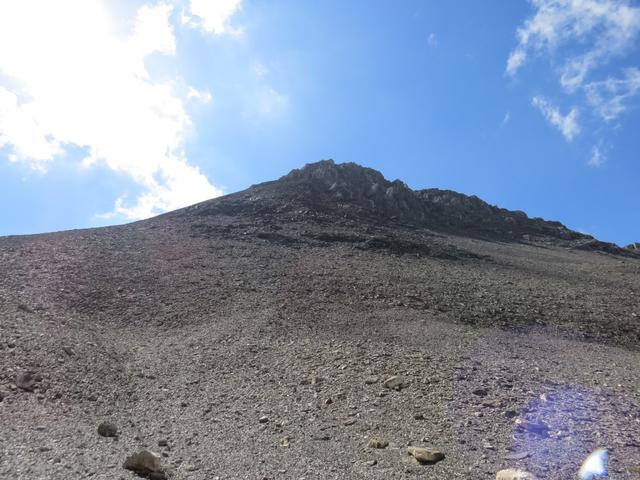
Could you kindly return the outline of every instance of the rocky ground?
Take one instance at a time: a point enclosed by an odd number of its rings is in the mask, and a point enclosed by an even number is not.
[[[575,479],[581,462],[596,448],[608,449],[611,479],[640,479],[640,261],[632,254],[578,248],[590,239],[564,233],[555,239],[543,223],[500,237],[500,218],[464,237],[452,223],[440,230],[395,218],[391,207],[384,222],[363,214],[360,200],[331,209],[299,202],[296,194],[277,183],[127,226],[0,239],[0,479],[135,479],[137,475],[123,467],[128,456],[145,448],[159,454],[162,472],[150,476],[183,479],[493,479],[501,468],[525,469],[540,479]],[[429,447],[445,454],[435,463],[419,463],[408,447]]]

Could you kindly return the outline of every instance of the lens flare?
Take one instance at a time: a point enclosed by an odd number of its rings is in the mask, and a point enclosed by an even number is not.
[[[582,480],[592,480],[599,477],[608,477],[608,471],[607,467],[608,457],[608,452],[604,449],[597,449],[588,456],[583,463],[579,471],[579,478]]]

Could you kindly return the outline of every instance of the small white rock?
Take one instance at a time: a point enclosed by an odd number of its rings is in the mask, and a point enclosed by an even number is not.
[[[534,475],[528,472],[522,470],[514,469],[506,469],[498,472],[496,476],[496,480],[535,480]]]

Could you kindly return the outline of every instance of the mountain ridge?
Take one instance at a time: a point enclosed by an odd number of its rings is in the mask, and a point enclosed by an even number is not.
[[[560,222],[529,217],[525,212],[493,206],[476,196],[435,188],[413,190],[402,180],[388,180],[379,171],[353,163],[336,163],[330,159],[311,163],[292,171],[276,180],[255,184],[245,190],[214,199],[186,208],[184,212],[198,211],[199,216],[218,213],[246,214],[252,216],[272,216],[274,222],[286,221],[306,215],[307,219],[334,217],[376,225],[395,225],[428,231],[496,241],[541,244],[549,244],[626,256],[638,256],[636,250],[596,239],[590,235],[571,230]]]

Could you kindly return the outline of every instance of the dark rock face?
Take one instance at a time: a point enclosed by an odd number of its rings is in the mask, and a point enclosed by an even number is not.
[[[425,212],[421,201],[409,187],[398,179],[392,182],[385,179],[380,172],[351,163],[335,164],[331,159],[311,164],[309,164],[302,169],[293,171],[278,181],[278,187],[289,190],[297,200],[305,202],[308,198],[315,207],[341,210],[345,213],[383,221],[389,219],[418,224],[425,223]]]
[[[337,164],[330,160],[323,160],[293,171],[278,180],[253,186],[245,191],[203,203],[186,210],[202,216],[239,214],[268,221],[272,225],[293,222],[327,223],[335,220],[357,222],[361,225],[399,225],[436,232],[496,241],[551,244],[615,254],[628,255],[630,251],[609,243],[596,241],[591,236],[570,230],[559,222],[528,217],[523,211],[512,211],[490,205],[477,197],[446,190],[435,189],[413,190],[400,180],[388,181],[380,172],[351,163]],[[283,237],[280,233],[260,232],[263,238],[271,237],[274,241],[295,243],[295,239]]]
[[[640,251],[632,248],[621,248],[612,243],[604,242],[594,239],[589,239],[578,243],[577,243],[574,248],[582,250],[592,251],[624,256],[640,257]]]
[[[335,236],[332,240],[358,243],[365,248],[375,247],[387,242],[389,251],[422,254],[433,247],[424,242],[410,247],[395,238],[382,241],[366,236],[353,240],[354,225],[359,229],[408,227],[416,232],[433,232],[494,241],[561,246],[617,255],[634,256],[635,250],[596,240],[592,237],[569,229],[559,222],[527,217],[526,213],[492,206],[477,197],[435,188],[415,191],[399,180],[388,181],[380,172],[351,163],[336,164],[331,160],[323,160],[292,171],[278,180],[255,185],[245,191],[208,201],[171,214],[186,217],[194,215],[202,219],[203,223],[195,222],[194,228],[205,234],[232,233],[230,229],[225,232],[213,232],[207,224],[206,217],[224,215],[245,217],[253,225],[263,224],[270,230],[254,232],[259,237],[276,243],[293,245],[307,240],[289,236],[280,231],[283,225],[295,223],[322,227],[322,231],[310,235]],[[326,225],[342,225],[348,227],[349,233],[327,232]]]
[[[475,196],[469,196],[448,190],[426,189],[415,193],[423,200],[425,208],[430,212],[431,226],[435,229],[441,229],[454,232],[464,236],[473,236],[506,241],[524,241],[541,240],[554,241],[560,243],[591,237],[570,230],[559,222],[545,220],[538,218],[530,219],[524,211],[511,211],[490,205]]]

